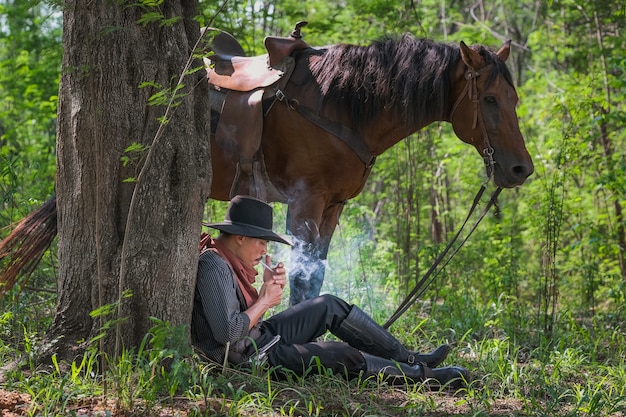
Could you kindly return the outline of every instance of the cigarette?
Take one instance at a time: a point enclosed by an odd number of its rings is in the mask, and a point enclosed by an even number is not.
[[[272,272],[273,272],[272,268],[264,262],[261,260],[259,260],[259,262],[263,267]]]

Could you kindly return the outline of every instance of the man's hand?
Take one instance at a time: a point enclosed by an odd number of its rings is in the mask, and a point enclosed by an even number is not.
[[[270,270],[264,267],[263,279],[264,283],[272,282],[275,284],[280,285],[282,289],[286,284],[286,271],[282,262],[279,262],[275,267]],[[271,259],[270,255],[265,255],[265,264],[269,266],[271,265]]]
[[[280,304],[282,297],[283,290],[286,284],[286,271],[282,262],[278,263],[279,264],[270,270],[264,267],[263,280],[263,284],[259,292],[259,301],[268,306],[268,308],[274,307]],[[271,265],[271,257],[266,254],[265,261],[266,265]]]

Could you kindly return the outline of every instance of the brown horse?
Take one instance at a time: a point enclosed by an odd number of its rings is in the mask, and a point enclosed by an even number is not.
[[[264,117],[260,145],[267,174],[279,196],[271,199],[288,205],[287,228],[298,244],[293,248],[306,258],[307,269],[290,267],[290,304],[318,296],[323,281],[329,244],[345,203],[361,192],[376,157],[409,135],[436,121],[449,121],[460,140],[474,146],[485,162],[487,173],[498,187],[514,187],[523,184],[534,168],[520,132],[515,108],[518,100],[511,76],[505,64],[510,50],[510,42],[505,43],[496,53],[482,46],[448,45],[405,35],[398,38],[386,38],[366,46],[341,44],[323,48],[304,48],[293,53],[296,68],[275,101],[274,97]],[[211,199],[229,200],[240,155],[212,140],[213,181]],[[18,237],[9,236],[0,246],[0,257],[11,245],[5,242]],[[219,114],[214,114],[214,125],[219,127]]]
[[[265,119],[261,144],[269,177],[288,207],[288,229],[301,245],[296,248],[309,261],[293,264],[290,273],[291,304],[317,296],[324,279],[324,264],[332,235],[346,201],[360,193],[376,157],[412,133],[436,121],[450,121],[458,137],[476,148],[485,161],[487,172],[499,187],[520,186],[533,171],[533,165],[520,132],[515,108],[518,98],[505,62],[510,52],[510,43],[505,43],[496,54],[481,46],[470,48],[463,43],[458,46],[442,44],[406,35],[398,39],[384,39],[368,46],[338,45],[322,49],[306,48],[295,53],[296,66],[293,75],[285,87],[282,102],[274,104]],[[237,157],[214,145],[212,158],[215,175],[211,197],[226,201],[234,177]]]

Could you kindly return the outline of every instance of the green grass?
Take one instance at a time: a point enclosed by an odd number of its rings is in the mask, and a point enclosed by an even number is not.
[[[4,367],[0,389],[0,410],[4,392],[28,394],[30,398],[19,407],[23,416],[70,416],[83,414],[105,416],[447,416],[624,416],[626,412],[626,333],[621,313],[608,302],[605,311],[562,309],[555,315],[548,332],[544,327],[546,321],[524,301],[504,293],[490,300],[477,288],[441,284],[421,299],[391,327],[391,331],[409,347],[427,351],[445,342],[454,348],[444,364],[457,364],[471,369],[474,378],[467,388],[457,392],[432,392],[425,386],[391,386],[377,379],[347,381],[339,376],[326,373],[302,379],[294,377],[283,381],[272,380],[264,367],[244,372],[205,362],[191,351],[187,343],[185,330],[157,320],[141,346],[124,352],[115,360],[101,356],[96,343],[72,363],[56,363],[46,368],[37,366],[37,357],[54,309],[54,298],[50,293],[29,290],[7,295],[1,300],[5,312],[0,317],[0,362],[20,364],[18,368]],[[378,321],[385,322],[399,299],[377,282],[375,271],[359,275],[355,266],[341,280],[337,273],[341,268],[332,270],[333,292],[360,305]],[[355,276],[369,276],[369,281],[356,284],[350,280]],[[105,373],[99,371],[103,358],[106,362]],[[277,312],[286,307],[286,302],[272,311]]]
[[[461,320],[442,308],[433,310],[434,317],[413,322],[403,317],[393,331],[406,342],[430,334],[423,344],[430,347],[445,342],[453,344],[454,348],[445,364],[458,364],[472,369],[473,379],[467,388],[456,392],[432,392],[425,386],[390,386],[376,379],[346,381],[342,377],[328,373],[303,379],[293,377],[283,381],[272,380],[265,368],[245,372],[205,362],[191,352],[186,344],[183,329],[156,320],[153,329],[138,349],[123,352],[115,362],[109,361],[105,375],[99,372],[99,352],[91,348],[71,364],[53,363],[52,367],[38,368],[34,359],[37,337],[35,331],[24,324],[20,337],[0,340],[0,357],[6,363],[19,358],[22,367],[4,373],[3,390],[31,395],[20,415],[37,416],[79,415],[79,410],[89,415],[136,416],[444,416],[623,416],[626,409],[626,366],[623,348],[626,344],[624,332],[598,318],[585,322],[568,315],[560,316],[557,336],[546,341],[537,336],[532,340],[519,341],[505,329],[487,321],[485,327],[467,330],[462,335],[442,326]],[[4,330],[14,327],[19,317],[6,314],[0,322]],[[492,314],[496,306],[472,314]]]

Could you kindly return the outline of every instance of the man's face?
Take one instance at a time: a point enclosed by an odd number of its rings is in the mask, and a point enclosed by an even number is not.
[[[240,236],[239,243],[239,251],[238,256],[244,263],[253,267],[257,265],[259,261],[267,252],[268,241],[263,239],[256,238],[243,236]]]

